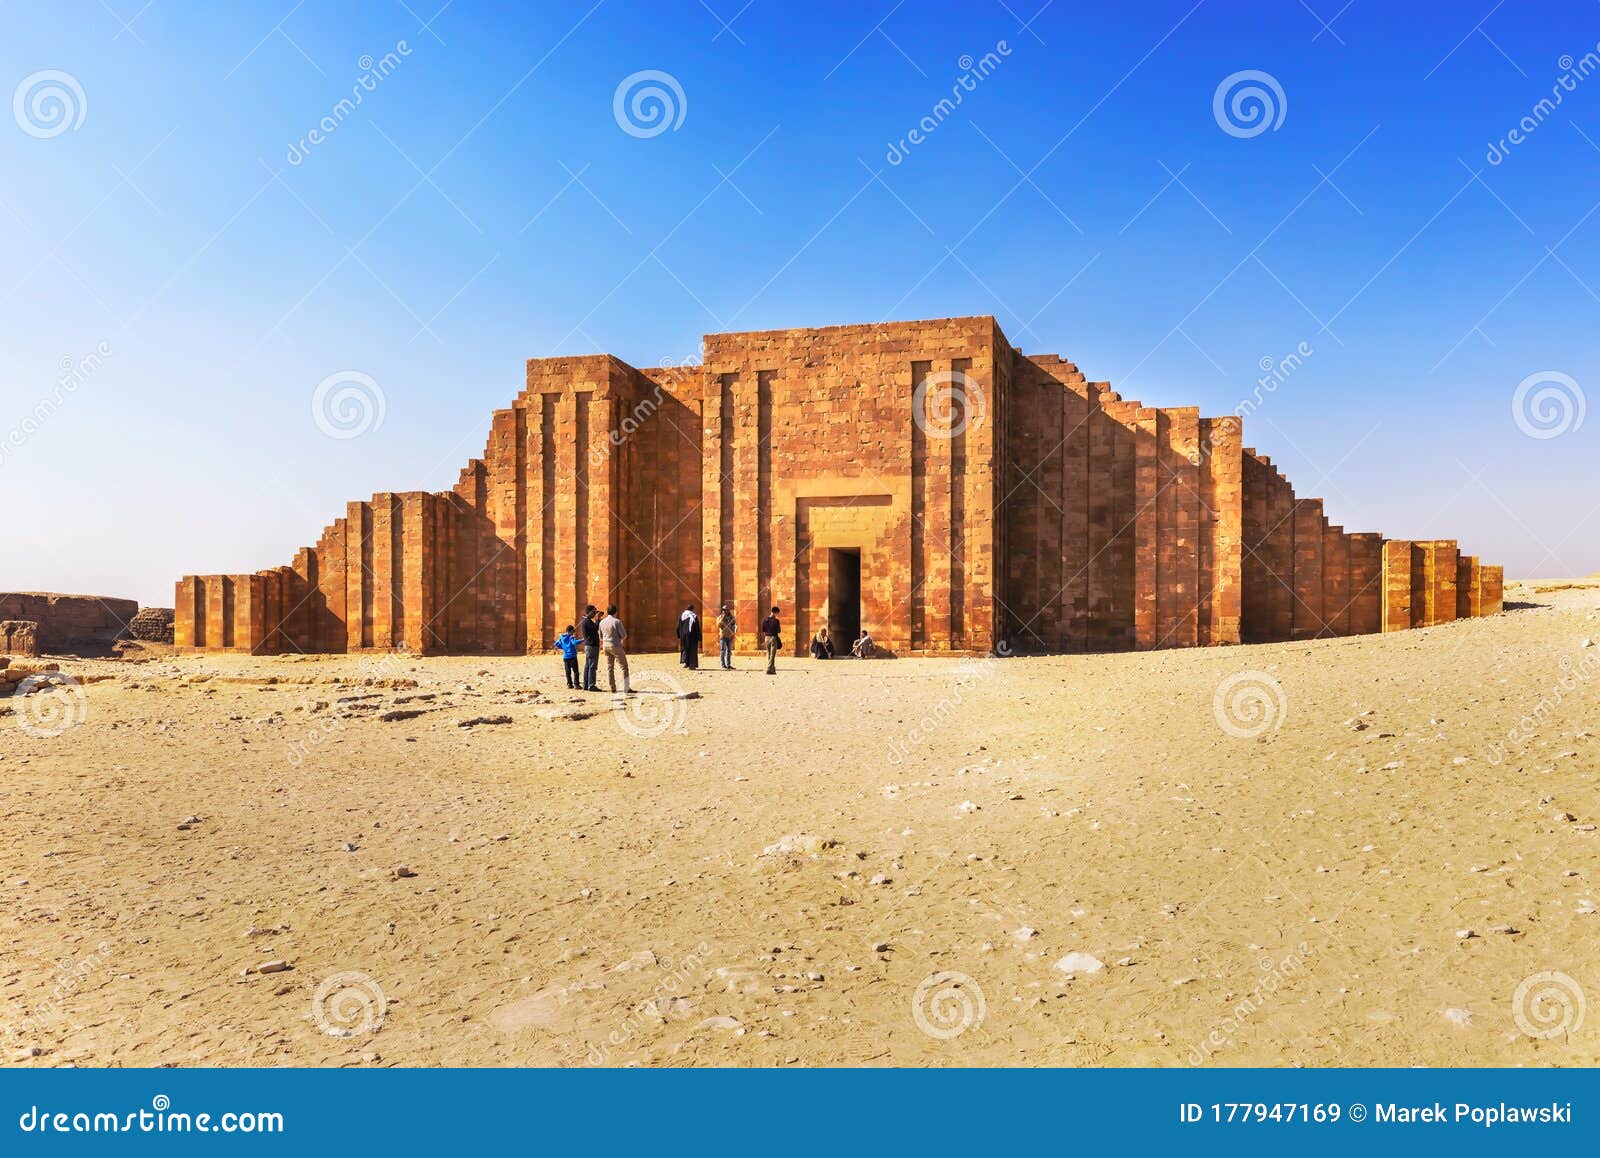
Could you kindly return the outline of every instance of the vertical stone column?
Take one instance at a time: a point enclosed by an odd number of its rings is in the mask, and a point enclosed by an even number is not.
[[[1385,540],[1382,545],[1382,631],[1389,632],[1405,630],[1411,627],[1413,622],[1412,589],[1412,567],[1413,545],[1409,540]]]
[[[392,649],[397,641],[398,567],[399,561],[395,548],[397,535],[396,516],[396,494],[378,492],[371,501],[371,555],[372,625],[369,646],[384,651]]]
[[[1384,561],[1382,536],[1374,533],[1358,533],[1349,536],[1351,607],[1349,630],[1351,634],[1377,633],[1384,630],[1383,610],[1384,600]]]
[[[205,600],[205,618],[207,626],[207,648],[213,650],[224,650],[233,646],[232,607],[228,589],[231,581],[220,575],[204,576],[199,580]]]
[[[1158,448],[1159,424],[1157,410],[1150,408],[1139,408],[1135,417],[1134,511],[1131,519],[1134,538],[1134,571],[1133,594],[1135,645],[1140,650],[1154,648],[1159,634],[1158,593],[1160,580],[1159,531],[1159,512],[1161,489]]]
[[[1481,615],[1498,615],[1503,609],[1503,566],[1480,565],[1481,593]]]
[[[204,647],[204,606],[199,579],[194,576],[185,576],[175,584],[174,647],[180,651]]]
[[[1324,526],[1324,562],[1323,605],[1324,633],[1330,636],[1344,636],[1350,634],[1351,604],[1350,579],[1350,558],[1348,540],[1341,526]]]
[[[1323,538],[1325,522],[1320,499],[1296,499],[1294,503],[1294,548],[1292,637],[1297,639],[1314,638],[1323,632]]]

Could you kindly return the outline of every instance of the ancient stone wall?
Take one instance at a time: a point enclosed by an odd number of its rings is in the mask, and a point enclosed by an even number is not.
[[[37,657],[40,653],[38,642],[39,623],[29,620],[0,620],[0,655],[11,657]]]
[[[0,620],[28,620],[38,624],[37,644],[42,654],[70,653],[79,650],[104,650],[128,634],[128,625],[138,611],[138,603],[132,600],[96,596],[30,592],[0,594]]]
[[[607,354],[529,360],[522,392],[493,418],[484,456],[469,462],[450,493],[381,493],[352,504],[288,565],[243,576],[188,576],[178,584],[174,642],[182,649],[252,651],[544,652],[587,603],[621,605],[635,650],[672,648],[679,611],[693,602],[711,623],[721,602],[735,608],[742,651],[758,647],[756,627],[769,605],[781,606],[789,645],[798,654],[816,628],[865,626],[895,654],[985,652],[1003,641],[1019,651],[1122,650],[1323,637],[1425,625],[1500,609],[1500,574],[1442,540],[1399,544],[1330,524],[1319,499],[1300,497],[1267,458],[1243,446],[1240,419],[1130,402],[1059,357],[1015,352],[990,316],[919,322],[707,335],[700,365],[636,369]]]

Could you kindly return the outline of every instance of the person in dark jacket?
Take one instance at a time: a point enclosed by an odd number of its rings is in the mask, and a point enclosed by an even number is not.
[[[585,653],[583,671],[582,690],[591,691],[598,691],[597,679],[601,645],[599,626],[599,610],[592,604],[586,607],[581,627]]]
[[[767,674],[772,675],[776,674],[776,657],[781,646],[781,627],[778,607],[773,605],[769,615],[761,622],[761,633],[763,637],[768,661]]]
[[[692,670],[698,668],[698,659],[703,633],[699,617],[690,603],[682,613],[678,624],[677,633],[680,644],[680,664]]]

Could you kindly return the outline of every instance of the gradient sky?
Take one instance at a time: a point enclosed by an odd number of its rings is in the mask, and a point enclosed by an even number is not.
[[[1246,441],[1281,464],[1302,495],[1324,495],[1331,521],[1396,537],[1452,537],[1515,577],[1600,571],[1600,417],[1547,411],[1543,430],[1532,399],[1547,386],[1574,403],[1600,381],[1600,70],[1597,5],[1584,3],[1162,2],[781,3],[766,0],[671,3],[287,2],[200,5],[167,0],[0,3],[0,91],[23,95],[0,120],[0,588],[91,592],[170,606],[175,577],[282,565],[353,500],[381,490],[445,489],[483,445],[492,409],[512,400],[526,357],[608,351],[638,366],[696,357],[702,332],[993,313],[1015,346],[1063,355],[1131,399],[1225,415],[1256,394],[1261,363],[1311,351],[1246,421]],[[352,369],[372,378],[385,400],[383,423],[355,438],[327,437],[311,411],[318,382]],[[626,133],[613,112],[619,84],[644,69],[668,73],[682,90],[681,122],[651,137]],[[1245,69],[1268,73],[1284,94],[1276,128],[1218,122],[1213,97],[1226,78]],[[946,117],[933,108],[986,52],[999,61]],[[332,112],[385,53],[399,61],[347,116]],[[26,98],[69,74],[67,122]],[[938,126],[891,164],[890,148],[929,115]],[[330,114],[338,127],[296,157],[292,148]],[[1533,126],[1493,164],[1488,153],[1527,117]]]

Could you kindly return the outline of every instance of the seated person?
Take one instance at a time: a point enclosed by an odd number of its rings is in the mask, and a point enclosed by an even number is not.
[[[834,657],[835,651],[827,628],[823,627],[818,630],[811,643],[811,654],[814,659],[828,659]]]
[[[867,630],[863,628],[859,636],[853,644],[851,650],[854,657],[862,659],[871,658],[875,651],[875,644]]]

